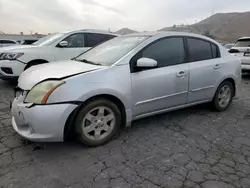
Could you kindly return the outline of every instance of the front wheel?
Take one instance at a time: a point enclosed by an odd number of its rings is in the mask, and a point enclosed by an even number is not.
[[[225,111],[230,105],[232,101],[235,91],[235,90],[231,82],[227,81],[224,81],[218,88],[216,92],[215,96],[212,103],[213,103],[213,107],[218,111]]]
[[[118,107],[112,102],[106,99],[97,99],[90,102],[83,106],[83,108],[79,112],[75,120],[75,127],[76,133],[81,143],[85,145],[93,147],[97,146],[102,145],[109,141],[119,132],[121,124],[121,113]]]

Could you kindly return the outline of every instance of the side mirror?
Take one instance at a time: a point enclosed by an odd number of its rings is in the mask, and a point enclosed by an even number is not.
[[[68,46],[68,42],[66,41],[61,41],[59,44],[60,47],[67,47]]]
[[[147,58],[141,58],[137,60],[136,67],[139,68],[152,68],[157,67],[157,61],[153,59]]]
[[[240,51],[236,49],[232,49],[232,48],[227,51],[230,53],[240,53]]]

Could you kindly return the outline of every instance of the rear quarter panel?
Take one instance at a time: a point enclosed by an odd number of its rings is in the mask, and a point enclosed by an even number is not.
[[[236,89],[238,88],[241,82],[241,60],[237,57],[232,55],[225,50],[223,49],[221,49],[221,53],[222,59],[221,61],[222,65],[222,69],[220,69],[221,73],[221,77],[217,82],[214,92],[214,94],[221,83],[225,80],[230,78],[234,80],[236,85]]]

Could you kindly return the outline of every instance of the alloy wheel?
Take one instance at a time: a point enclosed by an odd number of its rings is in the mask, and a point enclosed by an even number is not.
[[[229,85],[224,85],[220,90],[218,94],[218,103],[221,108],[225,108],[230,102],[232,95],[232,91]]]
[[[105,106],[100,106],[90,110],[85,116],[83,119],[82,124],[82,129],[83,133],[88,139],[98,141],[96,140],[101,140],[105,138],[109,135],[110,135],[112,131],[114,128],[116,122],[115,113],[109,108]]]

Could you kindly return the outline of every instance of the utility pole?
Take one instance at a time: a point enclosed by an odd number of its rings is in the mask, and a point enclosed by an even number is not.
[[[210,1],[212,2],[212,15],[214,15],[215,14],[214,1],[215,0]]]

